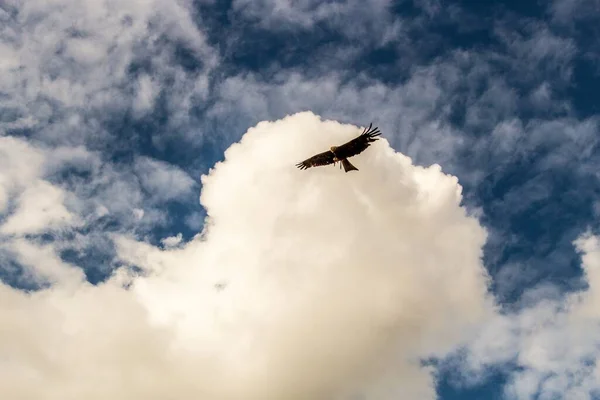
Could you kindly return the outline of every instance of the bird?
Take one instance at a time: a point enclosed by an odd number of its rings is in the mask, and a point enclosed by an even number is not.
[[[296,164],[297,168],[304,170],[312,167],[321,166],[332,164],[334,165],[340,161],[340,169],[343,167],[346,173],[350,171],[359,170],[347,159],[364,151],[373,142],[379,139],[376,137],[382,134],[377,127],[371,130],[372,122],[368,128],[364,129],[361,135],[340,146],[331,146],[329,150],[315,155],[303,161]]]

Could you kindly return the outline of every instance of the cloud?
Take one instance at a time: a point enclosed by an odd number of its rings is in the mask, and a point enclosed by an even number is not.
[[[26,287],[44,284],[32,274],[13,269],[11,265],[23,266],[24,262],[17,255],[23,252],[9,250],[18,243],[35,247],[43,243],[50,244],[58,259],[66,257],[70,261],[83,263],[76,266],[79,271],[83,268],[86,272],[99,271],[109,275],[112,269],[113,245],[107,237],[107,232],[146,232],[168,222],[164,206],[165,202],[173,200],[182,201],[192,199],[192,189],[196,184],[189,176],[177,167],[150,158],[138,157],[133,164],[120,165],[107,162],[101,154],[88,151],[80,146],[67,146],[51,147],[23,139],[8,136],[0,139],[0,236],[5,243],[3,249],[7,261],[0,270],[8,279]]]
[[[597,0],[554,0],[549,8],[549,11],[554,21],[562,24],[569,25],[574,23],[572,22],[588,19],[593,19],[597,17],[598,4]]]
[[[317,41],[301,65],[280,69],[270,66],[252,72],[244,71],[228,77],[215,86],[215,102],[206,115],[207,119],[219,121],[221,132],[231,132],[230,140],[237,140],[246,127],[264,119],[277,119],[297,111],[311,110],[325,117],[353,124],[367,124],[372,121],[379,125],[394,148],[411,157],[416,165],[441,164],[445,171],[457,176],[466,187],[466,203],[482,209],[483,221],[497,239],[495,247],[487,246],[488,270],[495,276],[507,264],[498,293],[502,299],[521,293],[523,286],[541,279],[561,279],[572,250],[569,243],[587,221],[579,213],[589,207],[596,189],[590,182],[597,163],[594,154],[597,119],[584,117],[575,110],[571,91],[577,77],[572,74],[582,50],[581,43],[547,21],[516,17],[510,12],[488,21],[466,9],[452,23],[487,32],[494,43],[460,43],[460,48],[441,46],[434,59],[414,57],[398,43],[391,44],[383,62],[371,62],[370,57],[373,46],[364,44],[370,40],[354,42],[338,41],[334,51]],[[272,35],[285,35],[288,29],[294,29],[294,35],[305,35],[297,25],[283,25],[281,15],[266,7],[260,18],[279,22],[269,27]],[[313,10],[310,2],[286,2],[300,15],[315,16],[301,7]],[[330,65],[330,59],[344,53],[341,49],[351,49],[339,64]],[[511,269],[515,264],[528,271],[515,277]],[[273,1],[251,3],[248,7],[273,6]],[[409,48],[422,50],[421,42],[411,39]],[[439,32],[435,21],[422,30]],[[441,39],[419,34],[408,37],[427,38],[436,43]],[[572,204],[575,197],[578,204],[566,211],[563,205]],[[383,17],[378,23],[386,27],[391,22]],[[451,9],[445,9],[437,15],[441,18]],[[570,227],[554,229],[561,222]],[[476,17],[476,24],[464,22]],[[352,2],[340,2],[344,8]]]
[[[521,309],[496,315],[485,327],[482,333],[468,347],[466,362],[456,369],[471,379],[484,376],[488,367],[496,368],[509,363],[515,367],[506,370],[509,378],[504,392],[508,398],[525,399],[534,397],[591,399],[600,389],[599,381],[600,343],[598,339],[600,332],[599,294],[600,286],[600,238],[587,233],[578,238],[574,243],[582,258],[585,288],[566,294],[551,287],[533,289],[525,296],[528,300]]]
[[[495,35],[506,48],[506,61],[510,62],[512,68],[521,72],[510,78],[528,87],[533,82],[537,82],[541,78],[562,89],[571,81],[574,65],[574,61],[579,51],[576,41],[570,37],[562,36],[554,31],[546,22],[526,20],[509,21],[497,24],[495,28]]]
[[[162,239],[161,242],[165,247],[174,247],[178,245],[182,242],[182,235],[180,232],[177,236],[173,236]]]
[[[493,35],[500,45],[481,50],[457,49],[444,53],[422,65],[416,62],[405,68],[403,57],[379,67],[381,73],[370,73],[371,68],[360,69],[358,57],[365,57],[368,46],[359,51],[350,51],[343,64],[321,71],[320,57],[314,60],[315,67],[305,71],[299,68],[273,69],[268,73],[243,72],[226,78],[215,87],[215,102],[208,110],[206,117],[230,124],[240,124],[227,131],[242,132],[243,127],[265,119],[276,119],[288,114],[310,109],[328,118],[355,123],[359,121],[376,121],[386,133],[393,147],[410,156],[420,165],[439,163],[466,182],[477,183],[507,157],[506,149],[528,141],[528,129],[565,118],[577,126],[572,107],[561,91],[570,84],[574,59],[578,51],[576,43],[551,31],[546,24],[507,20],[496,23]],[[473,148],[479,149],[475,154],[470,154]],[[339,48],[349,48],[342,43]],[[540,146],[542,141],[538,140],[535,145]]]
[[[65,285],[75,286],[82,283],[85,278],[82,270],[61,260],[57,253],[55,248],[51,245],[39,245],[23,239],[15,239],[3,245],[3,250],[7,251],[15,255],[15,260],[27,270],[26,276],[30,282],[34,282],[39,285]]]
[[[76,218],[73,214],[68,211],[64,205],[64,195],[63,191],[48,183],[43,181],[39,181],[27,188],[20,196],[18,200],[18,206],[14,212],[5,222],[0,228],[0,233],[5,234],[15,234],[19,235],[28,234],[37,234],[52,229],[58,229],[66,226],[70,226],[77,223]]]
[[[0,137],[0,157],[2,161],[2,170],[0,174],[0,212],[4,217],[0,224],[0,234],[11,235],[37,234],[78,224],[77,217],[70,212],[65,206],[65,192],[60,188],[43,179],[47,171],[47,152],[42,149],[35,147],[20,139],[9,137]]]
[[[435,399],[432,371],[419,365],[420,357],[441,357],[470,338],[475,328],[494,308],[487,294],[487,277],[480,258],[487,233],[461,205],[461,189],[456,178],[443,173],[437,165],[426,168],[414,166],[409,158],[393,150],[383,138],[353,161],[361,171],[347,174],[335,167],[299,171],[293,163],[361,132],[359,127],[324,120],[308,112],[256,125],[226,151],[225,159],[204,176],[200,200],[209,215],[204,231],[191,241],[164,250],[126,236],[115,235],[118,257],[126,264],[102,284],[61,285],[61,281],[76,282],[67,274],[53,272],[56,284],[28,295],[0,283],[0,324],[10,328],[0,331],[0,368],[5,378],[0,386],[0,397],[118,399],[161,397],[224,399],[327,399],[361,392],[377,398]],[[69,265],[55,265],[49,255],[27,260],[38,271],[69,271]]]
[[[25,141],[10,137],[0,137],[0,212],[4,213],[8,205],[9,197],[23,187],[34,180],[39,176],[44,160],[44,156],[42,152],[29,145]]]
[[[159,201],[163,201],[181,198],[187,195],[191,194],[191,190],[195,184],[191,177],[179,168],[168,163],[141,156],[136,158],[133,168],[139,178],[144,189],[149,192],[149,196]]]
[[[231,110],[235,110],[235,120],[241,124],[245,121],[255,123],[262,119],[277,119],[289,114],[305,110],[312,110],[329,118],[356,123],[356,121],[374,122],[381,127],[395,148],[401,148],[419,164],[430,164],[438,162],[444,165],[451,163],[455,151],[462,146],[463,137],[445,121],[442,105],[455,90],[454,81],[445,88],[445,83],[452,78],[443,75],[449,71],[436,65],[429,68],[418,69],[404,84],[388,85],[364,75],[356,76],[347,72],[332,72],[313,78],[308,77],[297,72],[281,71],[266,82],[254,73],[231,77],[221,83],[217,96],[218,100],[208,112],[208,117],[223,120],[233,119]]]
[[[122,225],[127,227],[132,222],[123,217],[136,207],[144,205],[149,208],[148,212],[159,218],[148,218],[148,222],[156,222],[161,219],[156,215],[157,207],[163,201],[189,192],[191,178],[174,166],[167,167],[159,162],[141,158],[138,170],[143,181],[148,189],[164,190],[164,193],[153,193],[154,201],[143,197],[140,186],[136,179],[131,177],[131,167],[122,168],[102,160],[101,156],[78,146],[49,147],[19,138],[9,136],[0,138],[0,157],[2,164],[0,175],[0,235],[37,235],[49,232],[59,233],[86,226],[92,227],[97,220],[107,215],[120,216]]]
[[[0,333],[0,374],[10,377],[0,396],[103,398],[169,397],[177,394],[211,398],[319,398],[334,393],[343,400],[360,391],[369,398],[434,398],[433,371],[418,364],[421,357],[441,356],[471,337],[483,319],[491,325],[470,348],[473,374],[516,362],[525,372],[513,374],[508,392],[523,398],[541,388],[547,393],[590,393],[594,339],[578,336],[575,325],[596,336],[595,319],[581,325],[569,306],[580,301],[543,282],[562,274],[568,262],[564,249],[581,229],[568,204],[580,214],[596,193],[598,118],[578,119],[566,92],[576,81],[573,70],[586,45],[558,24],[591,17],[592,0],[562,0],[553,2],[554,21],[547,24],[508,17],[488,29],[495,45],[446,51],[453,30],[474,32],[487,26],[486,18],[438,1],[413,2],[428,16],[397,17],[388,0],[320,2],[312,1],[235,0],[227,15],[228,36],[223,47],[222,28],[209,32],[227,61],[205,40],[204,17],[224,22],[220,7],[203,15],[197,2],[67,0],[22,2],[10,0],[0,4],[0,136],[0,148],[0,274],[8,283],[41,289],[27,294],[0,284],[0,323],[10,328]],[[357,127],[317,121],[309,112],[258,125],[229,149],[226,160],[204,178],[201,201],[210,215],[188,210],[197,186],[198,164],[209,167],[224,145],[261,120],[275,120],[305,109],[342,122],[379,125],[392,146],[413,159],[395,153],[382,140],[355,160],[361,174],[345,174],[334,167],[298,172],[289,165],[359,132]],[[422,168],[412,166],[438,163],[469,186],[467,203],[479,206],[494,246],[486,254],[498,300],[535,283],[517,302],[522,312],[489,315],[485,273],[479,259],[486,235],[474,218],[462,214],[460,186],[436,167]],[[255,52],[252,43],[269,44],[275,36],[286,50],[253,66],[232,61],[240,54]],[[571,339],[585,346],[572,358],[557,343]],[[96,286],[84,282],[95,270],[114,277]],[[179,229],[202,229],[206,230],[189,243]],[[514,228],[533,215],[531,232]],[[339,33],[338,41],[322,40],[329,29]],[[556,221],[568,224],[558,239]],[[519,257],[527,249],[536,254],[527,260]],[[115,271],[116,255],[126,265]],[[178,201],[175,212],[164,203]],[[142,236],[159,246],[138,242]],[[177,167],[162,160],[177,159]]]
[[[47,143],[92,144],[97,148],[111,139],[107,126],[114,118],[122,118],[130,111],[134,118],[142,118],[155,106],[158,95],[162,96],[183,131],[192,96],[205,96],[207,75],[218,63],[218,55],[209,45],[191,17],[191,4],[185,0],[172,2],[127,0],[123,1],[92,0],[84,3],[72,0],[58,0],[50,3],[40,0],[26,2],[3,2],[6,15],[0,27],[0,54],[5,56],[0,64],[0,92],[9,111],[0,123],[0,128],[12,131],[26,129],[36,137]],[[183,51],[199,65],[194,70],[186,70],[176,57]]]
[[[313,0],[290,1],[286,0],[234,0],[232,9],[245,19],[254,22],[263,29],[279,32],[285,32],[301,30],[309,32],[317,26],[327,26],[349,39],[353,40],[354,44],[381,46],[391,43],[405,41],[407,23],[393,13],[393,3],[388,0],[370,0],[366,1],[348,0],[329,2],[324,2]],[[420,17],[414,19],[420,21]]]
[[[152,109],[156,100],[157,95],[160,88],[156,84],[149,75],[143,74],[138,78],[137,87],[137,91],[133,106],[134,111],[138,114],[142,114]]]

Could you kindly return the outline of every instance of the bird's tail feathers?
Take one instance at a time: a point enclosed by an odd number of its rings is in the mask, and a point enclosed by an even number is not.
[[[346,173],[347,172],[354,170],[358,171],[358,168],[357,168],[346,159],[344,159],[340,161]]]

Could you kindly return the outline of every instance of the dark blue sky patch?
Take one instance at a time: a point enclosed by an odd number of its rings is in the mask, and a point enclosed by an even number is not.
[[[466,384],[462,382],[460,377],[452,377],[452,374],[445,374],[441,376],[436,385],[438,395],[440,399],[451,400],[479,400],[483,399],[490,400],[499,400],[504,399],[503,392],[497,389],[506,384],[509,380],[510,375],[506,370],[494,367],[486,370],[484,374],[485,378],[476,384]]]
[[[88,281],[92,284],[98,284],[103,282],[110,277],[116,265],[115,263],[116,251],[113,242],[103,235],[94,235],[94,240],[88,243],[82,248],[78,246],[77,248],[64,248],[60,253],[60,258],[64,261],[82,268]]]
[[[8,260],[0,254],[0,281],[7,285],[20,290],[28,292],[41,290],[50,287],[50,284],[46,283],[41,283],[32,278],[30,271],[25,267],[13,260]]]
[[[250,21],[230,9],[231,2],[219,2],[216,7],[199,7],[203,11],[201,23],[212,28],[206,30],[211,44],[219,46],[224,58],[219,73],[227,75],[238,73],[240,69],[257,73],[266,80],[273,76],[276,70],[293,68],[302,71],[307,77],[333,70],[346,71],[354,75],[364,73],[385,83],[400,83],[409,77],[409,73],[415,65],[427,65],[451,49],[459,47],[465,49],[488,45],[492,39],[490,25],[481,23],[481,14],[475,17],[470,13],[461,13],[461,18],[468,16],[479,24],[466,26],[454,15],[442,15],[429,18],[422,8],[414,6],[413,2],[398,2],[390,7],[385,24],[396,18],[403,18],[403,27],[398,36],[390,36],[391,41],[383,44],[369,41],[371,36],[365,35],[359,40],[349,39],[339,31],[339,27],[317,21],[308,29],[298,28],[271,30],[260,26],[254,21]],[[491,21],[491,17],[485,17],[483,21]],[[287,22],[280,22],[284,27]],[[353,54],[349,61],[348,54]],[[345,47],[350,51],[344,52]]]
[[[570,98],[572,98],[576,114],[581,118],[589,117],[600,113],[600,101],[599,97],[600,89],[600,57],[600,48],[596,48],[590,53],[584,54],[577,58],[574,67],[574,83],[569,87],[568,92]],[[595,33],[596,37],[600,37],[600,31]]]
[[[422,364],[427,365],[435,366],[437,370],[436,381],[436,388],[440,399],[457,400],[477,400],[482,399],[499,400],[504,398],[502,391],[497,389],[510,381],[511,373],[519,368],[516,364],[516,360],[511,360],[502,364],[486,365],[475,371],[469,369],[468,362],[465,357],[466,352],[462,348],[455,351],[442,361],[436,359],[428,360]]]
[[[146,230],[141,230],[137,232],[138,236],[148,243],[158,247],[162,247],[161,240],[170,236],[177,236],[180,232],[182,235],[182,241],[188,241],[201,231],[197,229],[193,229],[188,221],[192,214],[196,213],[203,219],[206,215],[206,211],[200,206],[199,201],[195,203],[183,203],[168,202],[161,208],[167,212],[169,220],[166,224],[157,226],[150,231]]]
[[[7,96],[1,96],[0,92],[0,124],[13,124],[21,118],[26,116],[24,112],[14,105],[3,105],[2,103],[3,97]]]
[[[32,268],[21,264],[18,260],[15,253],[5,248],[0,248],[0,282],[26,292],[33,292],[49,288],[52,284],[44,279],[36,275]],[[47,237],[48,241],[52,241],[52,238]]]
[[[461,7],[466,9],[474,13],[483,15],[512,13],[516,16],[523,17],[530,17],[539,18],[545,13],[547,5],[543,2],[538,0],[525,1],[505,0],[492,0],[484,2],[476,0],[460,0],[450,3],[457,4]]]
[[[523,157],[512,159],[510,164],[506,164],[489,175],[473,189],[478,193],[477,201],[484,211],[483,224],[491,227],[493,232],[503,238],[499,242],[491,241],[486,244],[485,249],[486,266],[493,276],[500,271],[501,266],[507,264],[517,264],[529,265],[526,281],[519,281],[519,287],[512,288],[513,293],[505,299],[512,301],[530,285],[539,282],[549,282],[567,288],[569,280],[580,276],[581,272],[579,258],[572,243],[588,226],[589,222],[595,219],[593,205],[600,187],[598,183],[585,176],[579,179],[574,179],[573,173],[577,165],[564,166],[540,171],[536,167],[545,155],[542,148],[528,153]],[[531,271],[535,271],[532,277]]]

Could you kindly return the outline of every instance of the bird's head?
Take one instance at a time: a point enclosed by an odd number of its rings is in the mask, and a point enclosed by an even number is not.
[[[337,146],[331,146],[330,149],[331,152],[335,152],[335,151],[337,148]]]

